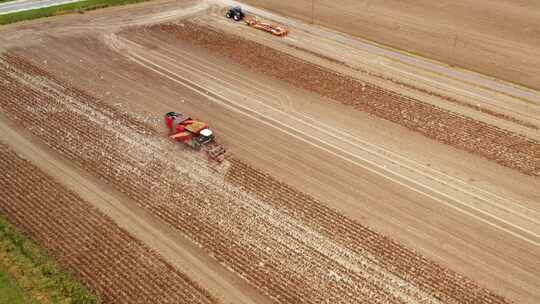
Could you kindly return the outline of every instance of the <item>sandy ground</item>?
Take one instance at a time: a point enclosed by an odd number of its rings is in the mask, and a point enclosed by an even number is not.
[[[441,1],[417,0],[397,1],[341,0],[343,1],[313,1],[314,23],[330,27],[380,43],[432,58],[468,69],[536,88],[540,88],[540,65],[537,58],[540,48],[540,6],[537,1],[509,1],[505,0],[487,1]],[[246,0],[242,2],[263,7],[280,13],[310,21],[312,14],[312,1],[270,1]]]
[[[72,16],[12,26],[0,31],[2,46],[28,58],[60,77],[90,92],[108,103],[152,122],[159,121],[163,113],[173,110],[185,111],[211,122],[219,137],[236,156],[294,187],[313,196],[341,213],[394,239],[440,263],[473,279],[483,286],[521,303],[537,303],[540,299],[539,279],[540,237],[540,190],[538,179],[501,166],[484,159],[436,142],[389,122],[332,102],[317,95],[235,65],[230,61],[168,36],[153,35],[139,29],[118,33],[125,26],[178,18],[198,9],[186,9],[194,3],[167,2],[159,7],[148,4],[87,14],[81,18]],[[194,277],[204,286],[230,302],[264,301],[240,280],[231,279],[231,275],[164,225],[141,210],[126,210],[128,199],[108,189],[38,144],[38,140],[30,137],[28,141],[10,141],[13,146],[33,147],[25,152],[53,175],[54,171],[47,163],[60,163],[66,175],[73,176],[77,183],[69,183],[58,172],[54,175],[81,193],[105,191],[105,199],[96,199],[95,204],[110,211],[110,216],[132,234],[160,252],[164,257]],[[331,64],[316,56],[312,56],[257,33],[250,38],[313,61],[420,98],[426,102],[441,105],[479,120],[534,138],[538,137],[537,131],[514,122],[494,117],[465,106],[458,107],[441,98],[431,96],[413,88],[404,89],[379,77],[361,75],[357,70]],[[511,96],[503,96],[522,106],[515,112],[501,106],[505,103],[493,101],[489,108],[533,124],[539,120],[536,113],[527,117],[527,107]],[[470,102],[471,90],[459,96],[454,88],[469,89],[468,85],[452,79],[452,89],[439,89],[438,93]],[[196,19],[210,26],[220,27],[217,15]],[[320,45],[312,44],[313,52],[327,56],[342,53],[344,48],[325,54]],[[361,52],[356,52],[353,58],[340,58],[345,61],[363,57]],[[39,150],[52,154],[50,158],[37,156]],[[384,73],[377,65],[367,65],[374,71]],[[40,31],[47,31],[48,35],[36,40]],[[229,287],[236,291],[226,297]],[[235,24],[226,29],[234,31]],[[412,83],[421,86],[416,79]]]

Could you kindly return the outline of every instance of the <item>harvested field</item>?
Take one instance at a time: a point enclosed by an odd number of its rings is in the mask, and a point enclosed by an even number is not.
[[[535,304],[539,302],[540,217],[538,177],[538,150],[540,118],[540,93],[440,64],[376,45],[327,29],[244,5],[249,14],[287,26],[292,34],[282,39],[223,17],[228,0],[165,0],[7,26],[0,30],[0,141],[50,179],[62,192],[70,192],[94,213],[106,215],[104,229],[120,231],[138,244],[134,254],[153,256],[130,273],[121,270],[132,256],[111,251],[120,263],[109,268],[116,273],[109,277],[99,269],[99,279],[131,288],[129,292],[170,299],[184,292],[200,300],[237,304],[304,303],[425,303]],[[207,122],[232,157],[219,165],[208,161],[204,155],[168,141],[162,114],[176,110]],[[165,277],[173,283],[152,289],[154,282],[127,282],[135,272],[146,279],[154,262],[173,271],[155,276],[157,282]],[[82,251],[65,247],[61,257],[77,259],[73,264],[92,281],[95,274],[82,266]],[[106,241],[100,232],[86,248],[115,247],[111,242],[123,243],[115,236]],[[31,223],[54,230],[61,219],[43,223],[32,217]],[[30,180],[31,194],[41,192],[41,185]],[[89,265],[109,266],[110,262],[90,261]],[[118,274],[125,274],[125,283],[114,282]],[[48,190],[36,195],[55,196]],[[45,207],[35,211],[47,216]],[[84,221],[77,229],[89,229]]]
[[[355,67],[345,62],[318,53],[305,48],[302,48],[292,44],[288,44],[289,47],[323,59],[330,62],[345,66],[349,68],[374,77],[382,79],[386,81],[390,81],[403,87],[407,87],[420,92],[446,100],[453,103],[473,109],[477,111],[485,113],[494,117],[500,118],[535,130],[540,130],[540,128],[536,125],[516,118],[507,114],[496,112],[498,111],[491,110],[479,105],[466,102],[456,98],[427,90],[428,89],[419,88],[391,77],[380,75],[361,68]]]
[[[157,132],[21,58],[13,55],[4,55],[0,63],[0,106],[7,116],[43,140],[46,144],[86,170],[122,191],[141,207],[162,219],[197,243],[211,256],[243,278],[277,303],[319,303],[331,300],[346,303],[368,302],[373,303],[509,303],[506,299],[478,286],[470,280],[413,252],[324,206],[319,202],[283,184],[235,159],[216,172],[209,169],[205,160],[188,151],[181,152],[175,146],[160,138]],[[31,123],[40,120],[39,126]]]
[[[447,1],[409,0],[369,1],[347,0],[329,2],[323,1],[243,0],[242,2],[265,8],[279,13],[312,22],[312,13],[315,24],[321,25],[407,51],[496,77],[540,89],[540,66],[535,57],[540,49],[540,7],[538,2],[533,0],[508,1],[504,0],[478,1],[459,0]]]
[[[0,198],[0,212],[15,224],[44,246],[62,264],[99,295],[103,303],[116,303],[120,302],[139,303],[157,302],[162,303],[213,303],[217,302],[206,292],[187,277],[169,265],[157,254],[129,235],[108,218],[79,197],[46,175],[35,166],[16,154],[5,143],[0,143],[0,186],[5,190]]]
[[[487,290],[479,291],[484,294],[471,295],[467,290],[479,290],[477,286],[470,280],[439,265],[407,249],[388,238],[378,234],[346,217],[337,214],[312,198],[299,192],[263,173],[237,160],[233,160],[231,174],[227,176],[230,181],[248,191],[270,202],[276,209],[300,219],[315,231],[333,240],[351,252],[360,255],[370,255],[377,258],[385,269],[390,270],[407,281],[413,282],[435,294],[439,294],[444,303],[455,300],[459,303],[488,303],[493,300]],[[495,301],[504,301],[500,298]]]
[[[170,24],[151,26],[149,31],[162,31],[173,34],[180,40],[200,46],[259,72],[272,76],[296,86],[322,95],[357,109],[393,122],[420,133],[430,138],[484,157],[531,176],[540,176],[540,144],[536,141],[500,128],[427,104],[415,99],[362,82],[315,65],[254,42],[230,35],[224,35],[217,31],[185,21],[181,26]]]

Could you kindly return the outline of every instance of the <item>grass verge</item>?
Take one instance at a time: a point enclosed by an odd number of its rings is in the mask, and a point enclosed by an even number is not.
[[[28,297],[30,296],[21,288],[8,276],[7,272],[0,270],[0,304],[24,304],[28,303],[32,304],[37,303]]]
[[[65,4],[18,12],[2,15],[0,15],[0,25],[3,25],[21,21],[53,16],[77,12],[80,13],[87,11],[103,8],[113,6],[124,5],[148,1],[150,0],[88,0]]]
[[[99,303],[98,299],[66,272],[36,244],[0,217],[0,293],[0,303],[5,300],[3,290],[13,290],[12,294],[6,296],[12,296],[14,300],[5,303],[17,303],[16,300],[20,300],[24,303],[65,303],[90,304]]]

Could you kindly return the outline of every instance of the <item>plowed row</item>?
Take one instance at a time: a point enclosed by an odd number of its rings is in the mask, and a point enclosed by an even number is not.
[[[176,24],[165,24],[155,25],[143,30],[172,33],[179,40],[205,48],[220,56],[224,56],[251,69],[274,77],[304,89],[309,90],[360,110],[401,125],[430,138],[484,157],[528,175],[540,176],[540,143],[520,135],[420,101],[335,72],[249,40],[226,34],[188,21],[180,26]]]
[[[479,287],[469,280],[441,267],[347,219],[310,198],[234,160],[226,178],[207,169],[205,160],[189,152],[181,151],[151,131],[140,132],[131,118],[114,114],[114,110],[84,92],[75,89],[19,58],[7,56],[0,72],[0,105],[9,117],[26,127],[52,147],[87,170],[124,192],[142,207],[149,210],[196,242],[210,255],[278,303],[321,303],[332,301],[343,303],[495,303],[508,303],[505,299]],[[42,122],[38,128],[31,128],[36,120]],[[343,236],[333,235],[336,230]]]
[[[290,47],[295,49],[318,57],[330,62],[345,66],[352,69],[377,78],[392,82],[401,86],[413,89],[420,92],[443,99],[456,104],[467,107],[486,114],[518,124],[535,130],[540,130],[540,128],[534,124],[521,120],[509,115],[497,112],[475,104],[468,103],[452,97],[438,93],[433,92],[426,89],[420,88],[393,78],[377,74],[362,68],[356,67],[345,62],[312,51],[292,44],[286,44]]]
[[[368,252],[374,256],[381,257],[380,261],[386,269],[391,269],[401,277],[413,282],[426,289],[441,293],[441,298],[446,300],[455,299],[460,303],[497,303],[489,291],[477,287],[475,283],[463,276],[431,261],[420,255],[414,253],[388,238],[378,234],[344,216],[339,215],[313,198],[293,189],[289,186],[274,179],[270,176],[258,171],[250,166],[237,160],[232,160],[233,166],[227,177],[230,181],[259,196],[263,196],[276,207],[293,216],[304,220],[313,229],[332,238],[341,245],[356,253]]]
[[[0,142],[0,187],[3,191],[0,197],[0,212],[15,224],[44,246],[64,265],[99,295],[104,303],[216,303],[211,296],[188,278],[168,264],[160,257],[124,231],[108,218],[79,197],[56,182],[32,164],[19,156]]]

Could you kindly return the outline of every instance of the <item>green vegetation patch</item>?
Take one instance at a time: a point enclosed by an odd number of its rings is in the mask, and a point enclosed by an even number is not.
[[[16,12],[10,14],[0,15],[0,25],[3,25],[21,21],[66,14],[76,12],[81,13],[92,10],[113,6],[124,5],[148,1],[150,0],[87,0],[83,1],[53,6],[30,10],[26,11]]]
[[[92,294],[70,275],[66,272],[40,247],[0,217],[0,303],[73,303],[90,304],[99,303],[97,297]],[[11,290],[6,295],[3,290]]]
[[[0,304],[16,304],[37,303],[28,297],[30,296],[11,279],[6,272],[0,271]]]

